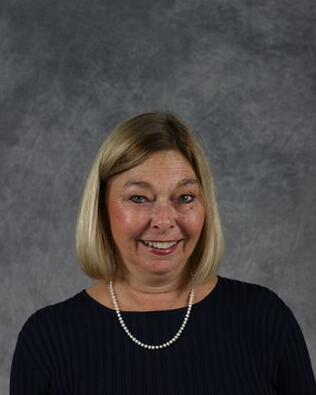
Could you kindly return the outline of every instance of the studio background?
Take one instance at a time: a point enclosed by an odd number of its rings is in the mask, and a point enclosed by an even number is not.
[[[303,331],[315,373],[316,363],[315,255],[316,195],[316,5],[315,0],[277,0],[157,1],[39,0],[3,1],[0,13],[0,126],[1,139],[0,244],[2,283],[0,290],[0,362],[0,394],[8,393],[10,367],[17,336],[24,322],[36,309],[61,301],[90,286],[91,281],[80,270],[75,257],[74,240],[76,219],[84,183],[98,148],[114,126],[141,112],[157,110],[175,112],[195,129],[207,153],[214,170],[219,204],[224,226],[226,253],[219,274],[225,276],[266,286],[276,292],[292,309]]]

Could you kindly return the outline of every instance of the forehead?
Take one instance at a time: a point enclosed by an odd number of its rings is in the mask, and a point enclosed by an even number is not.
[[[129,170],[130,174],[135,173],[133,174],[145,172],[148,173],[152,170],[166,170],[164,169],[172,170],[185,171],[193,175],[194,173],[190,163],[188,161],[180,152],[171,150],[166,151],[160,151],[153,154],[149,157],[141,164]]]
[[[146,181],[153,184],[176,183],[184,178],[197,179],[196,175],[191,165],[185,157],[178,151],[169,150],[167,151],[160,151],[153,154],[144,161],[143,163],[128,170],[115,177],[113,181],[114,183],[124,185],[133,183],[128,181]]]
[[[123,173],[126,177],[140,175],[147,175],[145,176],[155,175],[156,172],[165,172],[165,176],[168,176],[170,174],[177,174],[179,173],[194,176],[195,174],[190,163],[188,161],[179,151],[158,151],[153,154],[142,163]]]

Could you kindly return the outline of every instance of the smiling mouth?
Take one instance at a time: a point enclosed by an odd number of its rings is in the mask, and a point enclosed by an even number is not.
[[[164,242],[158,241],[153,241],[139,240],[147,247],[149,247],[161,250],[168,250],[173,248],[182,240],[174,241],[168,241]]]

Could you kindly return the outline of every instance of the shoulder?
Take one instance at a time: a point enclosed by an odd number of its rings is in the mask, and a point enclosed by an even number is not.
[[[221,277],[223,298],[224,302],[231,304],[237,307],[263,312],[266,311],[270,313],[273,313],[280,317],[289,313],[289,307],[276,291],[265,285],[259,284],[255,282],[251,282],[243,281],[226,277]]]
[[[275,297],[275,296],[278,298],[277,294],[269,287],[255,282],[250,282],[237,279],[224,276],[220,276],[221,280],[222,281],[224,286],[232,292],[236,292],[240,295],[247,294],[251,294],[256,295],[263,294]]]
[[[222,289],[221,308],[229,317],[229,321],[235,324],[239,323],[243,331],[248,328],[249,332],[256,333],[256,336],[260,336],[271,339],[276,349],[280,349],[283,341],[289,333],[294,333],[294,337],[298,337],[301,330],[299,325],[291,309],[283,299],[273,290],[270,287],[259,284],[223,277]]]
[[[76,311],[81,304],[80,299],[81,292],[74,296],[57,303],[46,306],[39,309],[34,312],[24,321],[18,334],[13,359],[13,365],[15,370],[23,369],[27,371],[35,372],[38,377],[42,376],[46,380],[53,375],[52,365],[51,363],[56,357],[56,351],[65,344],[65,339],[69,339],[74,337],[77,326],[74,317],[77,316],[76,322],[79,322],[79,315]]]
[[[80,314],[84,306],[82,304],[81,297],[82,291],[73,296],[63,300],[40,308],[29,315],[23,324],[19,334],[20,338],[32,337],[40,339],[42,336],[45,337],[49,334],[53,335],[59,331],[61,331],[72,322],[79,320]]]

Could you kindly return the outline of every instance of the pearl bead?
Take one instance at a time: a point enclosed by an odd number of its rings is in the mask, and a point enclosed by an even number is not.
[[[136,344],[146,349],[152,350],[157,349],[165,348],[174,343],[180,336],[183,330],[186,325],[190,315],[192,307],[194,295],[194,290],[192,287],[190,294],[188,307],[183,322],[178,331],[173,338],[166,342],[162,344],[158,345],[150,345],[143,343],[131,334],[126,325],[121,315],[118,304],[113,287],[112,280],[109,285],[113,304],[120,324],[123,329],[130,339]]]

